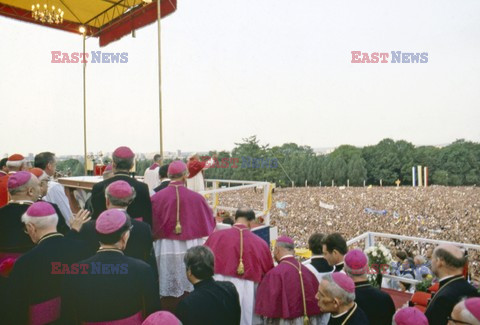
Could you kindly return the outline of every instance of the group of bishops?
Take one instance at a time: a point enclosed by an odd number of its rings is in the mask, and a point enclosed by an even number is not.
[[[404,308],[395,313],[395,306],[389,295],[371,286],[367,280],[368,260],[363,251],[356,249],[349,251],[345,240],[340,234],[313,234],[308,241],[313,256],[302,264],[295,257],[295,242],[287,236],[280,236],[274,243],[273,256],[267,243],[251,231],[255,218],[254,210],[242,208],[236,211],[234,224],[229,229],[217,230],[212,210],[202,195],[188,188],[189,167],[179,159],[164,167],[155,162],[149,170],[158,171],[160,181],[150,186],[131,177],[128,172],[133,166],[134,154],[129,147],[119,147],[112,153],[112,176],[94,185],[91,198],[92,211],[81,210],[75,214],[62,212],[54,202],[44,200],[52,187],[48,174],[55,170],[54,156],[48,154],[40,170],[23,170],[21,154],[11,158],[13,169],[0,178],[0,191],[6,183],[8,200],[0,210],[0,319],[4,324],[176,324],[393,324],[447,324],[448,319],[459,321],[468,315],[470,324],[479,324],[479,298],[461,299],[478,295],[475,289],[461,276],[465,258],[459,248],[449,245],[439,245],[433,253],[432,269],[440,282],[440,289],[433,298],[424,315],[415,308]],[[42,180],[46,180],[44,190],[40,189]],[[197,173],[204,167],[199,165]]]

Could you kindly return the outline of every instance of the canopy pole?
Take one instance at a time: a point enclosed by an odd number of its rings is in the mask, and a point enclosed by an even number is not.
[[[158,69],[159,91],[159,133],[160,147],[161,163],[163,163],[163,139],[162,116],[162,89],[161,66],[161,0],[157,0],[157,15],[158,37]]]
[[[84,32],[82,32],[83,44],[83,117],[84,144],[84,174],[87,175],[87,143],[86,122],[86,60],[85,56],[86,38],[86,29],[84,28],[80,30]]]

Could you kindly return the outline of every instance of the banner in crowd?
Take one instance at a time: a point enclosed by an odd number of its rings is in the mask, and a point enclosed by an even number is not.
[[[332,210],[334,209],[334,205],[332,205],[325,203],[321,201],[320,202],[319,206],[322,208],[323,208],[327,209]]]
[[[385,216],[387,214],[387,210],[376,210],[369,208],[365,208],[364,211],[369,214],[381,215]]]
[[[276,203],[276,208],[279,209],[285,209],[286,207],[286,202],[278,201]]]

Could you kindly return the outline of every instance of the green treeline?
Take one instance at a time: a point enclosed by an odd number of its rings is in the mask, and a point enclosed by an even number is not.
[[[316,155],[311,147],[288,143],[278,146],[271,147],[260,144],[255,135],[240,142],[231,152],[218,152],[218,159],[233,157],[240,159],[239,168],[213,168],[206,171],[206,178],[267,181],[274,182],[280,186],[291,186],[291,180],[298,186],[304,186],[307,179],[309,186],[318,186],[321,182],[323,186],[330,186],[333,179],[336,185],[346,185],[348,179],[351,186],[362,186],[365,179],[366,184],[379,184],[381,179],[384,186],[395,185],[395,181],[399,179],[403,185],[412,185],[412,166],[422,165],[428,167],[429,184],[450,185],[455,186],[480,184],[480,144],[461,140],[455,142],[442,148],[431,146],[423,146],[417,147],[406,141],[395,141],[391,139],[384,139],[375,145],[360,148],[349,145],[341,145],[328,155]],[[241,168],[242,157],[251,157],[270,162],[267,166],[272,166],[271,159],[278,158],[278,167],[274,168],[265,166],[261,168]]]
[[[316,155],[311,147],[288,143],[278,146],[262,145],[255,135],[235,144],[232,152],[222,151],[217,153],[218,167],[209,169],[205,173],[206,178],[241,180],[253,180],[274,182],[279,186],[291,186],[293,181],[296,186],[304,186],[307,180],[309,186],[331,186],[333,180],[337,186],[346,185],[348,179],[350,186],[362,186],[365,179],[367,185],[371,184],[378,185],[381,179],[384,186],[393,186],[398,178],[402,185],[412,185],[412,167],[419,165],[428,167],[429,184],[448,185],[455,186],[480,184],[480,144],[460,139],[445,147],[423,146],[416,147],[405,140],[396,141],[387,138],[374,145],[361,148],[349,145],[342,145],[329,154]],[[68,170],[72,176],[83,175],[83,165],[74,158],[58,163],[58,170]],[[152,162],[148,160],[139,160],[136,164],[137,175],[142,175]],[[214,156],[212,150],[207,156]],[[233,168],[232,163],[238,167]]]

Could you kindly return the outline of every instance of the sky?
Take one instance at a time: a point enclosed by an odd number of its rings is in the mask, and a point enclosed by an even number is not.
[[[480,0],[377,1],[261,0],[178,0],[178,10],[162,20],[162,53],[163,141],[165,151],[189,151],[230,150],[244,138],[256,134],[262,144],[279,145],[290,142],[317,148],[329,148],[344,144],[360,146],[376,144],[383,138],[404,139],[416,145],[446,144],[460,138],[480,142],[480,18]],[[78,35],[0,17],[0,153],[35,153],[46,150],[61,154],[83,154],[83,117],[82,64],[51,63],[51,51],[82,52],[82,37]],[[101,49],[96,38],[87,39],[87,51],[128,52],[128,64],[87,64],[87,146],[89,152],[110,152],[120,145],[127,145],[137,152],[154,152],[159,150],[157,26],[153,24],[136,31],[136,38],[128,36]],[[382,64],[352,63],[351,51],[374,52],[428,52],[428,64],[388,63]]]

